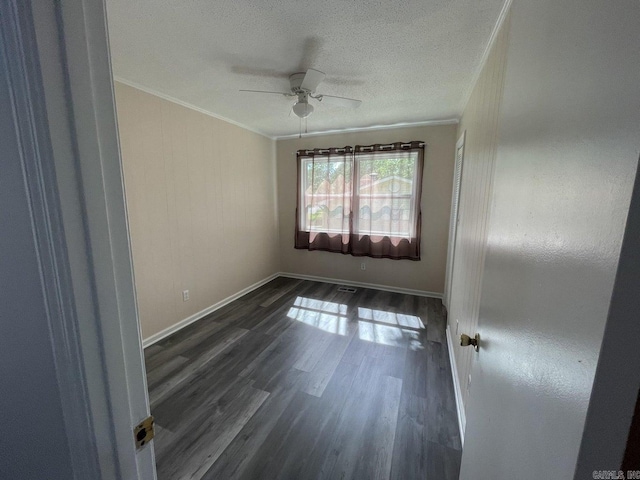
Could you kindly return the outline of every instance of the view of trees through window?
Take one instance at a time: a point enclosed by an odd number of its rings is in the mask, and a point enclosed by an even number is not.
[[[412,156],[407,156],[400,158],[381,158],[378,156],[365,160],[360,160],[360,173],[376,174],[380,178],[399,177],[411,180],[415,177],[416,159]]]
[[[312,192],[316,192],[322,183],[326,181],[330,185],[334,184],[340,175],[342,175],[342,181],[351,182],[351,162],[339,161],[329,161],[327,157],[326,161],[316,159],[314,163],[310,161],[306,162],[306,169],[307,185],[312,185]]]
[[[326,180],[330,185],[334,183],[338,176],[342,175],[347,182],[351,182],[351,166],[350,162],[340,161],[318,161],[317,158],[315,162],[310,161],[306,162],[306,175],[308,184],[312,182],[312,190],[315,192],[319,187],[322,182]],[[411,180],[415,174],[415,158],[375,158],[367,161],[366,169],[368,174],[374,173],[383,178],[395,176]]]
[[[349,231],[349,217],[353,205],[356,210],[354,217],[354,226],[361,235],[409,237],[413,234],[412,228],[414,224],[415,206],[412,200],[415,192],[414,183],[417,173],[417,155],[411,152],[403,153],[350,155],[331,157],[319,157],[303,159],[302,169],[303,175],[301,184],[304,201],[304,207],[301,217],[303,229],[307,231],[334,233]],[[356,185],[352,185],[354,174],[358,176]]]

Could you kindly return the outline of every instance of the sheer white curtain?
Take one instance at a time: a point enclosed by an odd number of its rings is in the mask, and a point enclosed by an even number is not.
[[[298,151],[298,207],[296,217],[296,248],[303,248],[311,250],[323,250],[349,253],[351,222],[352,194],[353,149],[350,147],[325,149],[305,150]]]
[[[296,228],[295,247],[312,250],[323,250],[379,258],[419,260],[421,218],[420,207],[422,178],[424,158],[424,142],[414,142],[298,151],[298,206],[296,216]]]

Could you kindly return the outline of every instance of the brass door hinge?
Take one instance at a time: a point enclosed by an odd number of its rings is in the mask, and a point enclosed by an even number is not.
[[[146,445],[150,440],[154,438],[155,434],[154,424],[154,420],[153,416],[149,416],[134,428],[134,439],[136,444],[136,448],[139,449]]]

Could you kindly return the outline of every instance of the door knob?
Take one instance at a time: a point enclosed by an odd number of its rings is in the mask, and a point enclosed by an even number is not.
[[[464,347],[465,346],[473,346],[476,352],[479,351],[479,346],[480,336],[481,335],[477,334],[472,338],[465,334],[462,334],[460,338],[460,345]]]

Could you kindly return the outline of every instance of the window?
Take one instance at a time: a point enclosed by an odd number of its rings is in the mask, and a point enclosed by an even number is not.
[[[319,150],[316,155],[301,157],[301,189],[299,193],[303,200],[303,206],[300,210],[302,229],[308,232],[343,233],[349,233],[349,217],[351,210],[352,183],[353,151],[349,146],[342,149]]]
[[[383,145],[362,146],[298,151],[298,200],[296,218],[296,248],[331,251],[360,256],[420,260],[420,202],[424,146],[423,142]]]

